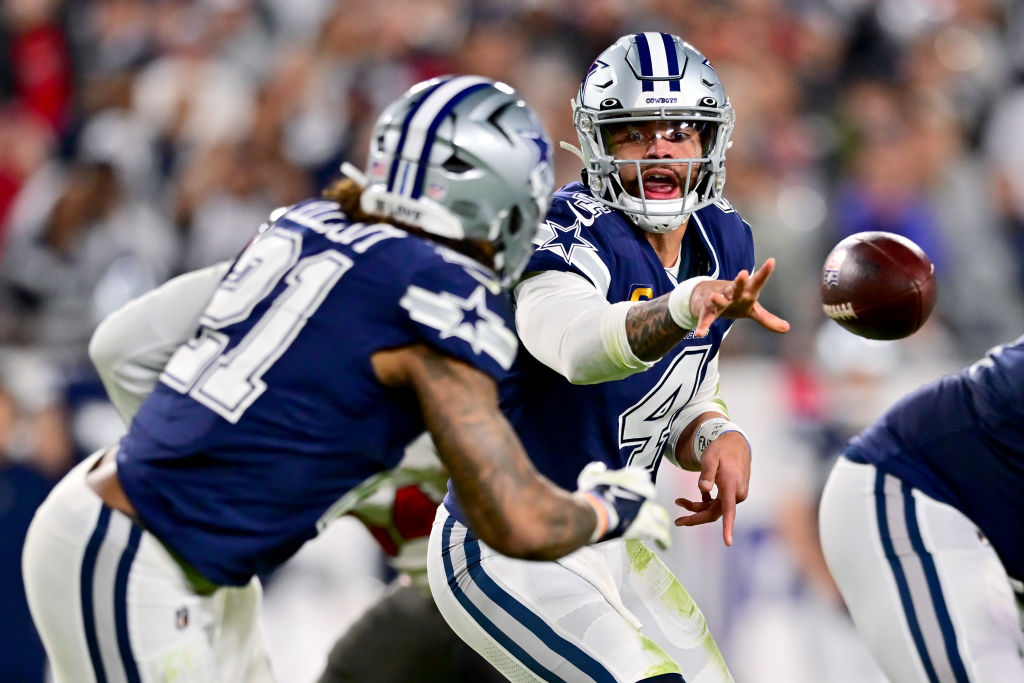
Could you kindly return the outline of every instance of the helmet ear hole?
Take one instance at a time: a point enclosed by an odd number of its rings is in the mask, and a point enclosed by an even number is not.
[[[508,233],[513,236],[518,234],[524,226],[525,222],[522,212],[518,206],[513,206],[510,212]]]
[[[469,172],[474,168],[473,165],[456,155],[454,154],[442,163],[442,168],[447,171],[454,174],[463,174]]]

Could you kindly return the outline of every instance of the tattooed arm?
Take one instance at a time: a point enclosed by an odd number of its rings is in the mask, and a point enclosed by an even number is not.
[[[699,282],[685,301],[672,301],[672,294],[667,294],[650,301],[609,303],[603,295],[581,276],[569,272],[548,271],[525,280],[516,290],[517,311],[516,316],[517,331],[525,347],[535,358],[576,384],[590,384],[620,379],[648,368],[695,328],[697,336],[703,336],[717,317],[750,317],[772,331],[781,332],[788,330],[788,323],[767,312],[757,301],[761,289],[774,268],[774,260],[770,260],[751,276],[744,271],[734,280],[706,280]],[[681,304],[688,304],[686,314],[693,310],[692,319],[684,326],[679,324]]]
[[[447,468],[471,527],[482,541],[504,554],[522,558],[546,560],[560,557],[590,542],[597,522],[594,506],[579,494],[571,494],[554,485],[535,470],[513,430],[500,411],[494,379],[476,369],[425,346],[417,345],[373,354],[372,363],[378,379],[387,386],[407,386],[416,390],[427,427]]]

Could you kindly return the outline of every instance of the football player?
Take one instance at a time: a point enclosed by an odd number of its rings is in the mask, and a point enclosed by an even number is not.
[[[970,367],[917,389],[896,403],[876,423],[851,440],[834,466],[821,499],[819,522],[824,555],[856,625],[887,677],[897,683],[948,681],[1024,681],[1024,646],[1014,593],[1024,599],[1024,545],[1021,528],[1024,516],[1024,343],[1024,337],[994,349]]]
[[[502,388],[502,403],[539,471],[562,486],[589,477],[588,459],[599,458],[607,468],[642,467],[653,481],[663,458],[700,473],[699,500],[677,499],[691,514],[675,521],[684,526],[723,520],[724,543],[731,544],[736,505],[747,497],[751,449],[739,426],[731,422],[718,390],[718,350],[734,318],[749,317],[775,333],[788,330],[788,324],[765,310],[757,299],[775,264],[771,259],[755,271],[752,231],[723,197],[725,158],[735,116],[716,72],[702,54],[678,37],[663,32],[623,36],[596,58],[583,80],[572,109],[584,165],[583,180],[557,191],[523,279],[515,290],[517,330],[525,349]],[[594,545],[554,562],[525,562],[502,556],[467,525],[471,502],[452,489],[439,512],[428,548],[429,580],[436,603],[456,631],[512,680],[717,681],[732,679],[699,609],[669,570],[643,543],[608,542]]]
[[[549,201],[551,171],[546,134],[535,115],[509,87],[475,76],[453,76],[421,83],[384,110],[374,127],[366,177],[345,180],[318,197],[282,210],[226,271],[203,271],[168,284],[173,301],[202,308],[198,331],[170,357],[118,446],[96,452],[66,476],[35,514],[22,555],[28,601],[58,681],[268,681],[273,677],[258,619],[261,589],[256,576],[278,567],[335,517],[348,511],[360,486],[398,463],[407,444],[426,429],[431,433],[476,533],[502,551],[520,557],[551,558],[614,535],[641,533],[667,537],[666,512],[648,500],[654,490],[637,469],[603,473],[587,481],[588,490],[571,495],[538,476],[498,408],[497,383],[514,360],[517,344],[502,291],[523,269],[537,224]],[[157,327],[174,327],[189,318],[163,302],[166,292],[153,295]],[[211,297],[196,295],[212,272],[216,285]]]

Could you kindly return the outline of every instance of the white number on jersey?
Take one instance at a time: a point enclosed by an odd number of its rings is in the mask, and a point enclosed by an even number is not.
[[[656,469],[664,444],[670,433],[672,425],[679,413],[689,402],[697,391],[700,376],[709,358],[711,346],[687,347],[674,359],[655,386],[639,401],[619,416],[619,448],[634,446],[627,464],[641,466],[652,472]]]
[[[214,294],[201,319],[201,334],[178,349],[167,364],[160,378],[167,385],[182,393],[186,393],[230,422],[236,423],[245,411],[267,388],[261,377],[287,349],[339,279],[354,264],[350,258],[338,252],[327,251],[299,259],[302,242],[300,234],[285,230],[268,232],[246,249]],[[229,339],[220,329],[248,318],[258,303],[267,297],[283,279],[286,286],[255,325],[231,351],[224,353]]]

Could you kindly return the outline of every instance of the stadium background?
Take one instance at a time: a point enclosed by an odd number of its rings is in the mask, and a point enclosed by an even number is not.
[[[681,34],[711,58],[738,113],[728,160],[727,196],[753,226],[759,259],[775,255],[779,266],[763,297],[767,307],[793,322],[793,332],[778,338],[741,321],[723,348],[723,394],[755,443],[751,496],[739,509],[735,547],[723,549],[718,526],[677,531],[668,559],[701,605],[739,682],[879,680],[837,598],[817,549],[814,517],[818,493],[838,444],[905,390],[1022,333],[1024,299],[1024,4],[1010,0],[731,0],[718,2],[581,0],[1,0],[0,5],[0,606],[0,682],[41,680],[42,654],[25,611],[18,568],[21,540],[32,511],[55,480],[78,458],[122,433],[84,354],[89,334],[107,312],[172,275],[233,256],[271,209],[316,191],[345,159],[361,165],[369,126],[380,107],[419,79],[455,71],[479,73],[512,83],[541,114],[555,139],[576,142],[568,103],[593,57],[624,32],[660,30]],[[265,621],[283,683],[312,681],[332,640],[374,599],[388,577],[369,534],[344,520],[268,582]],[[940,301],[929,323],[909,340],[881,344],[862,341],[823,319],[817,298],[821,260],[838,238],[865,229],[886,229],[915,239],[936,262]],[[658,484],[664,496],[696,490],[693,476],[664,467]],[[559,150],[556,159],[559,184],[579,177],[577,159]]]

